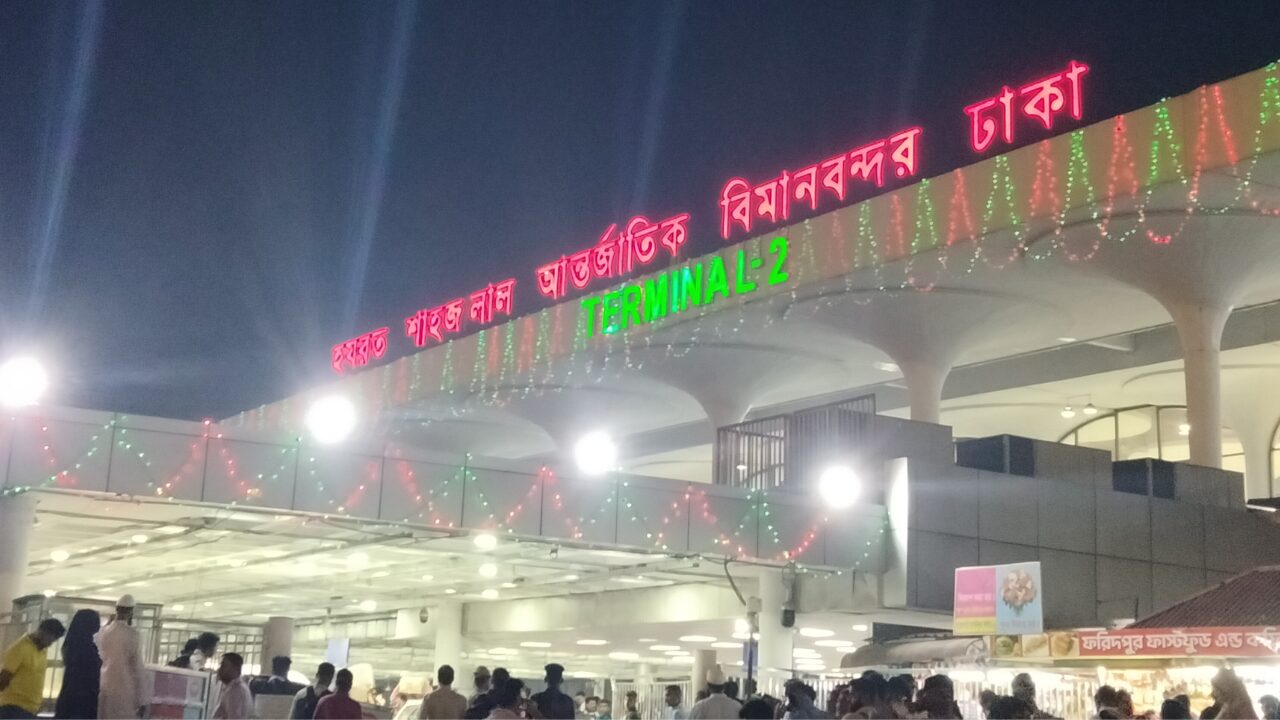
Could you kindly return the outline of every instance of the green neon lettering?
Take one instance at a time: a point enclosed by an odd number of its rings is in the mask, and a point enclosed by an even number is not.
[[[688,307],[702,304],[703,266],[701,262],[691,266],[687,266],[680,269],[681,283],[682,307]]]
[[[776,237],[770,243],[770,250],[775,256],[774,262],[768,278],[768,284],[772,286],[787,282],[789,278],[787,271],[785,269],[788,251],[788,239],[785,237]]]
[[[645,279],[644,284],[643,298],[644,318],[645,323],[666,317],[668,310],[668,302],[670,298],[668,286],[668,273],[664,272],[653,278]]]
[[[713,302],[717,294],[727,298],[729,294],[726,273],[722,257],[714,256],[711,260],[707,271],[704,304]]]
[[[598,314],[597,310],[600,303],[600,298],[596,297],[584,297],[581,301],[581,315],[587,326],[587,337],[593,337],[598,330]]]
[[[756,290],[757,285],[748,278],[747,271],[747,261],[745,249],[741,249],[737,251],[736,266],[734,277],[734,295],[747,294]]]
[[[605,294],[602,299],[601,324],[601,332],[604,334],[612,334],[618,332],[618,328],[616,318],[619,312],[620,291],[613,291]]]
[[[639,325],[642,321],[641,316],[642,293],[640,288],[634,285],[630,285],[622,288],[622,301],[621,305],[622,325],[624,329],[633,325]]]

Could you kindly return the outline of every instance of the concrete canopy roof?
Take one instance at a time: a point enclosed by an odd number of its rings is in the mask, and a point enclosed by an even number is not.
[[[700,422],[722,424],[775,406],[878,385],[894,375],[925,368],[939,387],[949,370],[1057,347],[1062,337],[1094,340],[1167,324],[1178,307],[1241,307],[1280,299],[1280,118],[1275,113],[1277,68],[1273,66],[1026,147],[745,241],[715,254],[728,258],[740,248],[760,253],[770,237],[790,238],[790,282],[617,334],[587,338],[576,299],[242,414],[232,421],[297,435],[310,399],[335,391],[349,395],[362,407],[362,441],[442,444],[484,455],[524,457],[563,452],[583,429],[605,427],[625,441]]]

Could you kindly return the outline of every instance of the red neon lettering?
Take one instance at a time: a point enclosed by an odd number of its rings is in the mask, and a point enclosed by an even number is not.
[[[648,264],[656,257],[659,227],[642,216],[637,216],[628,222],[624,236],[629,239],[635,259],[642,264]]]
[[[662,233],[660,244],[666,249],[673,258],[678,256],[681,247],[687,242],[688,234],[687,224],[690,218],[690,213],[683,213],[661,221],[660,226]]]
[[[554,299],[563,296],[566,290],[566,258],[562,257],[560,259],[536,269],[538,291],[543,295]]]
[[[821,162],[823,173],[822,186],[835,192],[840,201],[844,201],[846,196],[845,183],[845,170],[847,157],[845,154]]]
[[[1000,133],[1006,143],[1013,142],[1013,123],[1012,108],[1013,92],[1006,85],[998,96],[984,100],[966,107],[965,111],[970,117],[971,133],[970,137],[971,147],[978,152],[986,150],[994,141],[997,131],[997,120],[986,113],[998,105],[1002,108],[1001,122],[999,126]]]
[[[341,374],[349,367],[354,368],[366,366],[373,359],[381,358],[387,350],[387,336],[390,328],[383,327],[337,344],[331,347],[331,367],[336,373]]]
[[[914,127],[894,135],[890,137],[889,142],[891,150],[890,158],[895,165],[895,175],[900,178],[915,175],[917,169],[915,148],[917,139],[924,130],[920,127]]]
[[[880,140],[850,152],[849,156],[850,166],[850,176],[872,182],[878,187],[883,186],[884,178],[884,150],[887,140]]]
[[[1016,93],[1007,86],[1002,87],[1001,93],[968,106],[964,109],[970,120],[970,144],[975,151],[980,152],[990,148],[998,132],[1006,144],[1012,143],[1014,136],[1014,99],[1016,94],[1020,114],[1037,122],[1046,130],[1052,129],[1055,116],[1064,112],[1079,121],[1083,115],[1079,78],[1090,70],[1086,64],[1071,60],[1066,70],[1020,86]]]
[[[775,223],[783,221],[789,218],[789,199],[788,190],[790,175],[784,170],[779,177],[755,187],[752,191],[758,200],[756,204],[756,214],[761,217],[768,217],[771,222]]]
[[[793,199],[802,200],[808,196],[811,210],[816,210],[818,201],[818,192],[817,179],[818,165],[813,165],[796,172],[792,177],[794,181],[792,185],[794,192]]]
[[[725,185],[722,191],[722,198],[720,204],[722,209],[721,230],[723,239],[727,239],[731,236],[732,224],[736,223],[742,227],[745,231],[750,232],[752,215],[751,210],[751,186],[747,181],[741,178],[732,178]]]
[[[789,221],[792,201],[807,202],[810,210],[817,210],[822,195],[827,191],[842,203],[849,193],[848,179],[859,179],[872,183],[878,188],[885,184],[886,165],[892,167],[894,179],[916,175],[918,168],[917,142],[923,130],[919,127],[912,127],[885,138],[879,139],[796,171],[782,171],[776,178],[754,185],[742,178],[733,178],[726,182],[721,192],[721,236],[729,240],[738,228],[749,233],[755,218],[762,218],[774,224]]]

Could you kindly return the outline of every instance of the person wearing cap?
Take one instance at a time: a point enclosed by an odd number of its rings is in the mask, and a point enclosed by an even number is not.
[[[24,635],[6,649],[0,661],[0,717],[6,720],[35,718],[43,705],[44,697],[43,689],[47,664],[46,650],[65,633],[65,627],[56,619],[50,618],[41,622],[35,631]]]
[[[144,671],[140,635],[137,629],[132,626],[136,602],[132,595],[126,594],[117,601],[115,617],[94,636],[102,661],[102,667],[98,706],[98,717],[115,719],[140,717],[144,714],[147,701],[144,695]]]
[[[423,699],[420,709],[419,717],[423,720],[456,720],[464,717],[468,704],[468,699],[451,688],[455,678],[454,669],[449,665],[445,664],[440,666],[437,672],[438,687]]]
[[[551,663],[544,666],[545,674],[546,690],[533,695],[531,699],[538,709],[542,717],[548,720],[574,720],[576,716],[576,710],[573,698],[559,690],[564,680],[564,667],[556,663]]]
[[[731,720],[739,717],[741,706],[738,702],[728,697],[724,691],[727,680],[719,665],[715,665],[707,672],[706,681],[709,693],[708,697],[697,702],[690,710],[688,716],[689,720]]]

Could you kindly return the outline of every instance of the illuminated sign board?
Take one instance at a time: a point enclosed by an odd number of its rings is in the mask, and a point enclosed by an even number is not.
[[[761,183],[734,176],[723,185],[718,200],[721,237],[726,240],[789,222],[794,207],[813,212],[846,202],[857,183],[882,188],[887,182],[917,177],[920,168],[919,151],[924,129],[915,125],[798,169],[784,171]],[[712,257],[582,301],[582,307],[592,319],[592,334],[609,334],[724,298],[753,292],[762,282],[767,286],[785,282],[786,238],[778,237],[769,244],[770,257],[750,257],[741,249],[732,263]],[[535,268],[534,285],[542,296],[555,301],[605,279],[622,279],[658,259],[663,252],[675,260],[688,240],[690,213],[681,213],[657,222],[638,215],[621,227],[611,224],[593,245]],[[1012,88],[1006,85],[997,94],[964,107],[972,150],[986,152],[998,138],[1007,144],[1014,142],[1016,120],[1023,117],[1051,131],[1061,115],[1082,119],[1081,79],[1090,67],[1073,59],[1063,71]],[[514,315],[516,278],[509,278],[433,307],[421,309],[403,319],[403,334],[417,347],[444,342],[454,335]],[[391,333],[384,327],[338,343],[331,348],[331,367],[339,374],[365,366],[387,354]],[[762,277],[758,275],[767,264],[771,269]]]
[[[738,250],[728,261],[717,255],[693,263],[668,270],[599,295],[581,299],[581,309],[588,327],[588,335],[610,334],[651,323],[696,307],[714,304],[718,300],[752,293],[762,285],[771,286],[786,283],[789,277],[786,267],[789,245],[787,237],[775,237],[768,245],[768,252],[763,256],[749,254],[745,248]]]

